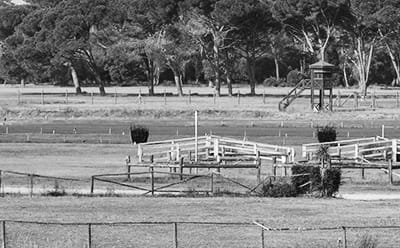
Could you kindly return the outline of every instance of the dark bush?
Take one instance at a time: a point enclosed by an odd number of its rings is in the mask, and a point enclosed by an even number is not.
[[[273,183],[270,182],[265,184],[262,187],[262,195],[265,197],[272,197],[276,198],[281,197],[296,197],[297,195],[296,189],[292,184],[284,182],[281,182]]]
[[[149,131],[148,128],[141,126],[131,125],[130,127],[130,131],[131,139],[132,143],[138,143],[136,144],[142,143],[146,143],[148,139],[149,135]]]
[[[329,126],[324,126],[326,127],[318,128],[317,133],[318,141],[321,143],[328,142],[332,142],[336,141],[337,136],[337,132],[335,127]]]
[[[340,185],[341,181],[341,170],[338,168],[330,168],[325,170],[322,182],[323,194],[324,196],[328,197],[332,197],[334,193],[338,192],[339,190]]]
[[[295,189],[297,194],[303,194],[309,191],[310,187],[309,186],[303,187],[299,186],[303,185],[308,182],[311,181],[311,189],[312,191],[316,190],[320,190],[321,186],[321,181],[322,181],[320,169],[319,167],[312,166],[308,166],[296,165],[292,167],[292,175],[306,174],[310,174],[311,175],[300,176],[291,178],[291,182]]]

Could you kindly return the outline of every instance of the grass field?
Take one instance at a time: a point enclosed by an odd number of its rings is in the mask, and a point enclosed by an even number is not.
[[[367,202],[321,199],[310,199],[220,198],[194,199],[184,198],[65,198],[5,198],[0,201],[0,219],[37,220],[59,222],[100,222],[153,221],[248,222],[257,221],[271,228],[288,228],[352,226],[394,225],[398,224],[400,216],[398,212],[400,201]],[[256,227],[242,227],[228,226],[224,227],[189,224],[179,226],[180,247],[260,247],[260,229]],[[93,234],[95,247],[172,247],[173,235],[173,225],[157,225],[159,226],[107,227],[94,227]],[[11,247],[29,247],[25,241],[30,237],[41,247],[64,242],[61,247],[84,247],[86,231],[85,227],[61,227],[9,224]],[[342,231],[306,231],[266,232],[266,247],[337,247],[337,240],[343,236]],[[348,237],[349,247],[355,247],[358,240],[365,233],[369,233],[378,239],[381,247],[397,247],[399,240],[395,230],[361,230],[349,230]]]
[[[313,113],[309,108],[309,98],[299,98],[284,114],[277,110],[278,101],[291,89],[287,88],[257,88],[258,97],[246,97],[248,89],[243,87],[235,88],[235,93],[240,92],[242,96],[214,98],[211,88],[185,88],[185,94],[190,89],[193,96],[181,98],[167,94],[165,105],[163,92],[174,93],[174,87],[157,87],[158,97],[143,96],[142,103],[138,102],[138,92],[146,92],[145,88],[136,87],[108,89],[109,95],[105,97],[94,95],[92,104],[91,92],[98,89],[84,88],[89,94],[82,96],[69,95],[67,104],[65,97],[66,88],[44,87],[44,101],[42,105],[41,87],[29,87],[22,89],[7,86],[0,89],[0,115],[8,119],[0,125],[0,169],[62,177],[74,177],[85,181],[70,185],[89,189],[91,175],[97,174],[125,172],[125,156],[136,154],[128,135],[129,123],[138,123],[148,126],[151,134],[150,140],[156,140],[191,136],[193,132],[193,111],[198,110],[200,114],[199,134],[208,133],[242,139],[245,134],[248,139],[272,144],[293,146],[299,155],[301,144],[317,141],[312,133],[317,125],[333,124],[338,126],[340,139],[381,135],[381,124],[386,125],[385,135],[389,137],[399,137],[400,116],[395,97],[397,90],[371,89],[377,96],[378,108],[371,109],[368,100],[360,101],[361,108],[353,111],[352,100],[348,101],[347,106],[334,113]],[[399,200],[365,202],[336,199],[297,198],[273,199],[247,197],[203,197],[197,198],[175,197],[35,197],[31,198],[8,196],[0,199],[0,219],[15,220],[85,222],[151,221],[196,221],[251,222],[256,220],[270,227],[315,227],[391,225],[400,225]],[[182,224],[179,228],[180,247],[260,247],[260,229],[252,225],[244,227]],[[93,230],[94,247],[173,247],[173,230],[171,225],[161,226],[95,226]],[[34,225],[10,224],[8,228],[9,247],[85,247],[87,227],[61,227]],[[267,247],[338,247],[337,240],[343,237],[342,231],[308,231],[266,232]],[[340,193],[399,193],[398,186],[387,186],[387,175],[378,170],[366,171],[366,179],[361,179],[360,171],[345,170],[343,174],[343,182]],[[357,243],[363,234],[369,233],[378,239],[380,248],[399,247],[398,230],[389,228],[381,230],[361,229],[348,230],[349,247],[357,247]],[[223,171],[227,175],[247,180],[255,178],[255,170]],[[28,185],[28,179],[5,178],[4,183],[14,182],[23,185]],[[263,176],[271,175],[271,168],[267,166],[262,170]],[[37,188],[42,184],[54,184],[54,179],[46,182],[37,182]],[[340,90],[341,95],[351,94],[354,90]],[[22,104],[17,104],[18,89]],[[262,95],[265,91],[265,104]],[[72,133],[75,127],[78,134]],[[110,186],[98,184],[105,188]],[[69,186],[60,182],[61,186]]]

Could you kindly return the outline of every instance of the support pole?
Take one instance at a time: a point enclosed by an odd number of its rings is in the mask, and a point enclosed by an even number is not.
[[[174,226],[174,247],[177,248],[178,248],[178,231],[177,224],[175,221]]]
[[[382,125],[381,137],[384,138],[385,138],[385,125]]]
[[[392,160],[390,160],[388,161],[389,165],[388,168],[389,184],[392,185],[393,185],[393,164]]]
[[[154,195],[154,167],[152,166],[150,167],[151,181],[151,193],[153,197]]]
[[[198,111],[195,111],[195,162],[198,162]]]
[[[184,157],[181,157],[179,161],[179,168],[180,176],[180,180],[183,180],[183,167]]]
[[[92,226],[89,222],[88,227],[88,248],[92,248]]]
[[[264,228],[261,228],[261,247],[264,248],[265,248],[265,233]]]
[[[347,248],[347,236],[346,227],[343,226],[342,228],[343,230],[343,240],[344,248]]]
[[[2,221],[2,248],[6,248],[7,247],[6,244],[7,244],[6,241],[6,222],[4,221]]]
[[[94,192],[94,184],[95,178],[93,175],[91,178],[91,186],[90,193],[93,194]]]
[[[331,87],[329,90],[329,109],[332,113],[333,109],[333,90]]]

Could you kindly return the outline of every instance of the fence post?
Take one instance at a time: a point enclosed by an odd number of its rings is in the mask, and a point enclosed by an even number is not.
[[[68,104],[68,89],[66,89],[65,98],[65,104]]]
[[[32,178],[34,178],[33,174],[31,174],[29,175],[30,181],[30,197],[34,196],[33,195],[33,183],[34,179]]]
[[[174,226],[174,247],[177,248],[178,248],[178,231],[177,224],[175,221]]]
[[[189,104],[191,104],[191,90],[189,90],[189,91],[188,95],[189,93],[188,98]]]
[[[179,161],[179,166],[180,180],[183,180],[183,174],[182,176],[183,172],[183,169],[184,157],[181,157]]]
[[[393,166],[392,168],[393,163],[392,160],[390,160],[388,161],[389,165],[388,168],[389,184],[392,185],[393,185]]]
[[[91,248],[92,246],[92,226],[90,222],[88,225],[88,248]]]
[[[400,106],[400,96],[398,91],[396,94],[396,107],[399,108]]]
[[[210,185],[211,189],[210,190],[212,196],[214,192],[214,173],[211,173],[210,178]]]
[[[384,138],[385,138],[385,125],[382,125],[381,137]]]
[[[42,88],[41,93],[41,104],[44,105],[44,91]]]
[[[354,93],[354,109],[358,109],[358,93]]]
[[[358,158],[359,150],[359,145],[357,144],[353,145],[355,146],[354,154],[354,158]]]
[[[93,175],[91,178],[91,184],[90,193],[93,194],[94,192],[94,184],[95,178]]]
[[[117,91],[115,87],[114,90],[114,104],[117,104]]]
[[[4,221],[2,221],[2,248],[6,248],[6,222]]]
[[[343,231],[343,238],[344,248],[347,248],[347,236],[346,227],[344,226],[342,227]]]
[[[392,160],[393,162],[397,162],[397,152],[398,154],[397,145],[397,139],[393,139],[392,142]]]
[[[0,170],[0,196],[3,197],[4,197],[3,190],[2,173],[3,174],[2,170]]]
[[[151,181],[151,193],[153,197],[154,195],[154,167],[152,166],[150,167]]]
[[[264,248],[265,248],[265,233],[264,228],[261,227],[261,247]]]
[[[263,92],[263,104],[265,104],[266,103],[265,90]]]
[[[94,98],[93,91],[91,91],[91,104],[94,104]]]
[[[143,152],[142,148],[140,144],[136,145],[138,146],[138,162],[141,163],[142,163],[143,157]]]
[[[237,96],[238,105],[240,105],[240,91],[238,91]]]
[[[260,151],[256,151],[256,155],[257,171],[257,183],[260,184],[261,180],[261,164]]]
[[[166,90],[165,89],[164,92],[164,105],[167,105]]]

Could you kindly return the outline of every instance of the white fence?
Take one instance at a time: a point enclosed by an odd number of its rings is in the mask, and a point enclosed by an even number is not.
[[[295,153],[293,148],[273,145],[243,140],[239,140],[212,135],[207,135],[196,138],[190,138],[170,140],[152,142],[140,144],[138,146],[138,163],[149,162],[155,162],[178,163],[181,157],[187,158],[191,161],[213,160],[217,162],[223,161],[226,155],[237,155],[256,159],[258,155],[261,160],[275,161],[279,163],[289,163],[294,162]]]
[[[397,158],[400,154],[400,140],[383,138],[378,136],[376,137],[357,139],[345,140],[332,142],[305,144],[302,147],[302,158],[310,158],[315,157],[321,145],[328,145],[329,147],[328,151],[331,156],[338,156],[344,158],[351,158],[358,159],[356,158],[371,160],[392,158],[392,162],[397,162]]]

